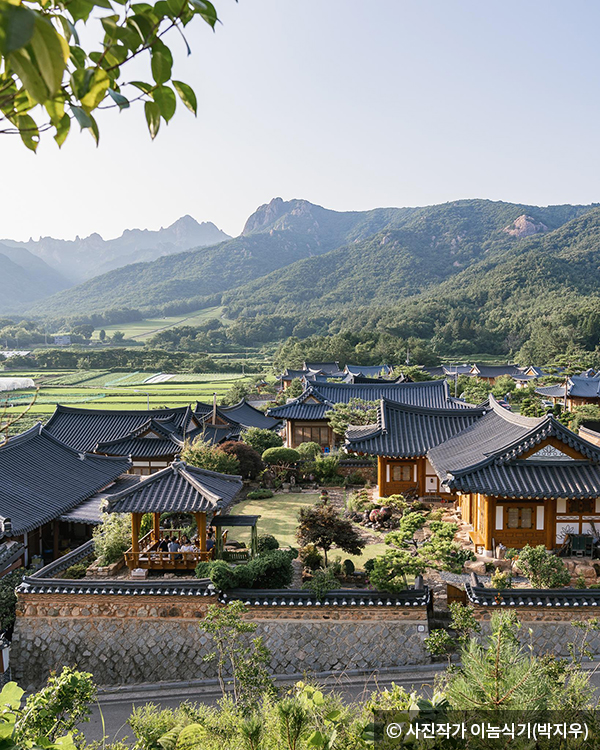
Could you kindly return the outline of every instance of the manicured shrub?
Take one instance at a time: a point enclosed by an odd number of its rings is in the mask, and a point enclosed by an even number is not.
[[[262,457],[263,462],[269,465],[290,466],[296,463],[300,460],[300,455],[298,451],[294,449],[282,447],[276,447],[267,449],[263,452]]]
[[[558,588],[568,585],[570,581],[570,575],[562,559],[552,554],[546,550],[544,544],[533,547],[527,545],[518,552],[518,567],[529,579],[534,588]]]
[[[368,573],[372,572],[375,566],[376,560],[376,558],[369,558],[371,559],[366,560],[364,564],[364,570]]]
[[[275,549],[264,553],[245,564],[232,566],[221,560],[205,563],[199,563],[196,569],[196,577],[201,578],[209,577],[217,589],[224,591],[236,588],[284,588],[291,583],[293,576],[292,560],[296,558],[298,554],[296,550],[283,550]]]
[[[239,464],[239,473],[243,478],[254,479],[260,474],[264,467],[263,463],[259,454],[255,449],[243,442],[239,441],[227,441],[219,446],[220,450],[236,458]]]
[[[263,534],[258,536],[257,543],[257,553],[262,554],[279,548],[279,542],[273,535],[269,534]]]
[[[355,572],[355,566],[352,560],[348,559],[344,560],[344,561],[342,565],[344,572],[346,576],[350,576],[354,574]]]
[[[272,498],[274,494],[271,490],[267,489],[258,489],[248,493],[246,497],[250,500],[256,500]]]
[[[77,579],[81,579],[85,577],[88,569],[89,563],[84,562],[80,562],[73,565],[69,567],[60,574],[61,578],[74,580]]]

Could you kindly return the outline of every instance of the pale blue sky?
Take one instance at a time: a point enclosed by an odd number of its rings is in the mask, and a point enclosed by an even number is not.
[[[200,103],[197,120],[183,108],[152,144],[140,109],[102,117],[100,147],[96,149],[89,135],[74,133],[60,152],[48,138],[34,156],[6,135],[0,141],[2,219],[0,236],[24,239],[41,234],[67,238],[97,231],[107,239],[130,227],[158,228],[187,213],[200,220],[211,220],[230,234],[238,234],[251,211],[275,196],[306,199],[337,210],[429,204],[473,196],[539,204],[600,202],[600,4],[587,0],[243,0],[215,0],[223,22],[214,35],[205,24],[194,22],[189,35],[193,53],[188,59],[177,37],[172,40],[179,53],[173,75],[195,86]]]

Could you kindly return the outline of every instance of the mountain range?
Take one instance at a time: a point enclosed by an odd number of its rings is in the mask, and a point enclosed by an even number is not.
[[[65,279],[55,277],[56,293],[27,304],[27,314],[55,319],[74,318],[118,308],[136,309],[147,315],[182,312],[218,304],[225,305],[228,317],[241,320],[259,315],[295,316],[300,320],[318,316],[339,330],[382,325],[400,335],[471,340],[485,345],[493,332],[498,350],[511,350],[510,339],[527,340],[526,324],[546,316],[588,314],[592,308],[600,310],[600,291],[597,282],[600,265],[600,205],[543,207],[475,199],[417,208],[380,208],[359,212],[337,212],[300,200],[284,201],[278,198],[258,208],[248,219],[241,235],[206,246],[163,255],[151,261],[124,265],[65,289]],[[158,254],[168,243],[164,233],[152,249]],[[185,217],[163,233],[191,220]],[[142,253],[139,242],[131,253]],[[170,248],[176,245],[171,233]]]
[[[0,240],[5,246],[28,251],[42,260],[66,279],[69,286],[102,274],[117,268],[142,261],[152,261],[162,256],[178,253],[188,249],[212,245],[231,238],[219,229],[211,222],[198,222],[188,215],[182,217],[168,227],[155,231],[144,229],[128,229],[118,238],[105,241],[97,232],[85,238],[77,238],[73,241],[43,237],[36,241],[19,242],[11,240]]]

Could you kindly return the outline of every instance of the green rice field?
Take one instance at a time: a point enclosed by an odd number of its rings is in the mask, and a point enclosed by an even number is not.
[[[210,319],[219,318],[225,324],[229,322],[223,315],[223,307],[219,306],[196,311],[176,316],[151,318],[138,321],[104,326],[107,336],[111,336],[116,330],[125,333],[125,338],[142,341],[163,330],[183,325],[197,326]],[[93,334],[92,339],[98,341],[100,332],[98,328]]]
[[[208,373],[177,375],[163,382],[147,383],[148,379],[163,375],[157,372],[139,372],[129,373],[87,370],[89,371],[45,371],[41,374],[34,371],[10,371],[10,377],[31,377],[39,388],[37,399],[27,416],[27,426],[38,419],[44,422],[55,409],[56,404],[98,409],[146,409],[149,402],[150,408],[187,406],[197,401],[211,402],[215,392],[218,399],[234,384],[251,379],[239,373]],[[30,389],[4,393],[0,399],[0,406],[7,402],[14,409],[23,409],[33,398],[35,391]]]

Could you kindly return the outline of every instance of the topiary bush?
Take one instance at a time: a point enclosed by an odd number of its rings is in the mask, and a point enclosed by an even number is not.
[[[257,553],[262,554],[279,548],[280,546],[278,541],[273,535],[269,534],[263,534],[258,536],[257,543]]]
[[[298,556],[297,550],[283,550],[275,549],[264,553],[244,564],[233,566],[221,560],[199,563],[196,569],[196,578],[210,578],[217,589],[224,591],[236,588],[256,588],[260,589],[285,588],[291,583],[293,576],[292,560]]]
[[[268,449],[263,452],[262,457],[263,462],[269,465],[288,466],[288,467],[298,462],[301,457],[298,451],[294,449],[282,447],[276,447]]]
[[[271,490],[267,489],[258,489],[248,493],[246,497],[251,500],[256,500],[272,498],[274,494]]]
[[[318,550],[315,544],[310,543],[300,548],[299,555],[300,559],[304,567],[314,570],[323,567],[324,561],[324,557]]]

